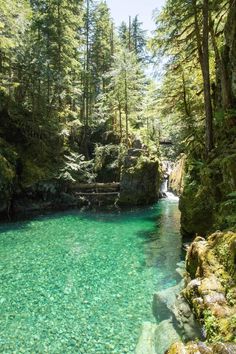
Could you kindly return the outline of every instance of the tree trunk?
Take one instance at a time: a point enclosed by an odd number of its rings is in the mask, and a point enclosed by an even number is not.
[[[224,70],[226,78],[227,91],[226,91],[222,94],[226,95],[227,92],[228,104],[227,109],[235,108],[236,104],[236,75],[235,71],[236,65],[236,0],[230,0],[230,5],[227,19],[224,31],[225,40],[226,44],[225,44],[222,56]]]
[[[131,50],[131,16],[129,16],[129,28],[128,37],[129,35],[128,40],[128,47],[130,52]]]
[[[198,17],[198,12],[197,7],[196,0],[192,0],[194,15],[195,32],[197,41],[198,55],[202,73],[204,90],[204,96],[205,118],[205,140],[206,154],[208,155],[213,148],[213,115],[211,97],[210,77],[209,60],[209,0],[204,0],[203,5],[202,13],[203,17],[203,34],[201,35]]]
[[[119,101],[119,108],[118,106],[119,114],[119,121],[120,135],[120,140],[122,141],[123,134],[122,129],[122,115],[121,104]]]
[[[187,98],[186,85],[184,71],[183,71],[182,75],[183,91],[183,97],[185,112],[188,118],[189,116],[190,118],[190,112]]]
[[[202,45],[203,59],[202,68],[204,87],[204,99],[206,119],[206,150],[208,155],[213,148],[213,115],[211,97],[210,73],[209,62],[209,0],[204,0],[203,7],[203,36]]]
[[[227,50],[227,46],[225,46],[222,54],[220,54],[217,44],[217,43],[214,31],[213,23],[214,22],[210,21],[210,31],[212,43],[215,55],[216,65],[216,69],[217,67],[218,75],[216,72],[217,80],[218,78],[217,83],[220,82],[219,86],[221,87],[217,90],[216,104],[216,108],[219,107],[224,109],[225,110],[229,109],[232,105],[232,97],[231,93],[230,86],[228,71],[228,64],[229,60]]]
[[[129,132],[128,119],[128,95],[127,78],[127,74],[125,71],[125,78],[124,82],[125,86],[125,114],[126,130],[126,142],[127,148],[129,144],[129,140],[128,136]]]

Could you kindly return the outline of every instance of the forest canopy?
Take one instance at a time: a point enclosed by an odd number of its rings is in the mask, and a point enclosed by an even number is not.
[[[167,0],[160,14],[155,17],[156,29],[151,39],[143,28],[138,16],[130,17],[116,29],[110,11],[105,1],[51,0],[0,0],[0,114],[1,162],[12,176],[19,174],[23,184],[28,185],[32,182],[62,176],[61,171],[67,171],[72,178],[73,168],[87,162],[94,164],[99,146],[120,143],[124,150],[128,148],[134,136],[140,136],[144,143],[158,156],[174,159],[181,153],[190,151],[200,159],[206,159],[213,149],[219,145],[223,136],[228,136],[235,126],[235,80],[233,72],[235,65],[235,1]],[[147,68],[150,63],[158,64],[164,56],[166,62],[161,81],[151,77]],[[172,143],[167,149],[163,148],[163,140]],[[94,169],[90,165],[91,176],[93,180]],[[74,165],[67,164],[73,160]]]

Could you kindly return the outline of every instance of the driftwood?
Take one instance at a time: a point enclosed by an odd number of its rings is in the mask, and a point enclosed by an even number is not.
[[[109,190],[118,190],[120,186],[120,183],[98,183],[84,184],[80,183],[82,184],[75,184],[71,189],[80,191],[79,190],[83,191],[84,190],[100,190],[104,191]]]
[[[75,195],[82,196],[100,196],[98,195],[102,196],[117,195],[120,193],[118,192],[94,192],[88,193],[82,192],[78,192],[74,194],[77,194]]]

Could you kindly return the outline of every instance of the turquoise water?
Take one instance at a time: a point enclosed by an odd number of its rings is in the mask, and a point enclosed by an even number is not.
[[[83,353],[92,354],[133,353],[139,337],[143,321],[155,322],[152,312],[152,296],[154,292],[174,285],[180,280],[175,270],[177,264],[181,259],[181,238],[179,234],[179,213],[176,201],[163,200],[155,206],[131,211],[103,213],[74,211],[39,217],[33,220],[0,225],[1,274],[0,315],[0,353]]]

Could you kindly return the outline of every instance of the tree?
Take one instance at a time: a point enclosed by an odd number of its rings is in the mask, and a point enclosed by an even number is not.
[[[32,69],[38,73],[38,84],[32,83],[32,85],[37,87],[37,93],[45,92],[42,98],[47,106],[47,115],[50,116],[51,112],[63,112],[76,109],[76,97],[78,94],[78,85],[81,68],[78,49],[80,48],[81,43],[78,37],[78,30],[82,24],[81,11],[82,1],[54,0],[50,1],[32,0],[33,16],[31,31],[32,56],[34,56]]]
[[[27,30],[31,17],[31,10],[28,1],[24,0],[18,1],[0,0],[0,82],[1,80],[0,89],[3,91],[10,97],[13,98],[16,90],[20,83],[17,76],[16,66],[17,60],[17,54],[19,50],[22,45],[22,38]]]
[[[125,115],[125,139],[127,147],[129,143],[129,127],[130,123],[134,123],[137,119],[140,112],[141,112],[142,98],[144,96],[145,88],[145,84],[144,75],[134,53],[130,52],[125,48],[121,48],[119,52],[115,56],[113,65],[110,73],[110,77],[111,83],[109,87],[110,89],[110,94],[114,103],[114,108],[115,106],[119,113],[119,125],[120,135],[122,139],[123,133],[122,134],[123,129],[122,116]]]
[[[198,53],[198,57],[201,67],[203,79],[204,93],[205,116],[206,116],[205,124],[206,128],[206,147],[207,155],[212,150],[214,145],[213,140],[213,115],[211,99],[211,88],[210,79],[209,56],[209,0],[203,0],[202,15],[203,22],[202,25],[202,34],[200,29],[199,16],[196,0],[192,0],[192,3],[194,15],[194,27]]]
[[[142,22],[139,21],[138,16],[137,14],[132,21],[131,17],[129,17],[129,22],[128,26],[125,22],[122,22],[120,27],[119,28],[119,37],[122,45],[128,49],[129,51],[133,51],[140,62],[145,62],[147,58],[146,48],[147,42],[146,35],[146,31],[142,29]]]
[[[230,97],[225,88],[227,85],[225,71],[219,47],[220,47],[223,39],[222,35],[228,9],[228,5],[227,1],[222,2],[216,1],[210,4],[208,0],[198,1],[199,0],[183,1],[177,1],[169,0],[161,14],[157,20],[157,27],[156,34],[152,43],[155,55],[157,47],[160,55],[167,55],[169,59],[168,67],[168,71],[181,67],[185,69],[191,67],[194,72],[197,64],[200,67],[202,76],[202,89],[195,92],[199,98],[203,92],[204,100],[205,126],[205,144],[207,156],[213,147],[213,120],[212,97],[217,92],[221,92],[218,97],[214,102],[218,101],[217,107],[219,107],[222,97],[223,92],[226,92],[225,96]],[[185,111],[192,107],[187,107],[185,100]],[[217,71],[215,72],[214,60],[216,64]],[[224,88],[222,92],[219,86]],[[182,78],[185,80],[186,75]],[[220,70],[220,75],[217,74]],[[184,94],[184,101],[186,97]]]
[[[142,22],[139,21],[138,16],[139,15],[136,15],[133,20],[132,23],[131,31],[132,35],[133,47],[135,53],[139,61],[141,61],[145,62],[147,58],[146,45],[147,45],[146,32],[146,31],[142,29]]]
[[[88,155],[87,147],[89,132],[89,127],[94,124],[93,120],[96,115],[96,107],[99,96],[105,94],[109,83],[106,74],[110,69],[114,50],[113,25],[110,14],[110,12],[105,2],[94,3],[90,0],[87,0],[86,5],[86,11],[84,19],[84,30],[83,34],[84,40],[84,49],[85,47],[83,62],[84,60],[84,69],[82,74],[83,96],[81,107],[81,119],[84,126],[84,130],[81,144],[86,155]]]

